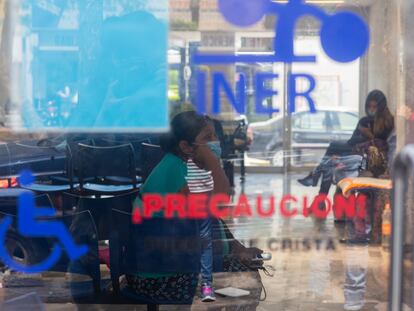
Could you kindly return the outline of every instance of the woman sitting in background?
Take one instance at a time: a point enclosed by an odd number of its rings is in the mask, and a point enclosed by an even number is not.
[[[387,140],[394,128],[394,119],[388,108],[386,96],[380,90],[374,90],[368,94],[365,104],[365,108],[366,116],[360,119],[356,128],[351,138],[346,142],[341,142],[335,141],[330,144],[321,162],[307,177],[298,180],[298,182],[305,186],[316,186],[322,175],[322,180],[319,193],[324,194],[328,194],[333,180],[334,170],[340,168],[348,172],[353,172],[357,174],[362,162],[362,157],[366,155],[368,162],[368,169],[374,177],[378,177],[386,171],[386,155],[388,147]]]

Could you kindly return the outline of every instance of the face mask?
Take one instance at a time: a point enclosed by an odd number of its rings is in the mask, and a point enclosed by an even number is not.
[[[372,118],[375,117],[376,113],[376,111],[368,111],[368,116]]]
[[[218,159],[220,159],[222,154],[222,151],[221,146],[219,141],[210,141],[212,142],[208,142],[207,145],[211,151],[215,154]]]

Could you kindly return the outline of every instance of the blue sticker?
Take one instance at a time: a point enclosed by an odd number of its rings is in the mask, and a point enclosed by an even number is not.
[[[151,7],[144,5],[142,1],[131,0],[97,1],[73,0],[23,0],[22,5],[29,14],[20,17],[20,22],[25,31],[21,33],[23,45],[15,45],[14,55],[21,55],[21,63],[19,75],[13,76],[13,81],[21,96],[20,108],[22,117],[14,127],[32,130],[107,131],[162,131],[168,128],[167,70],[168,22],[168,13],[167,0],[158,0]]]
[[[271,14],[276,16],[275,31],[275,37],[273,41],[273,54],[268,55],[258,54],[215,54],[194,52],[192,56],[192,63],[199,65],[247,63],[274,63],[279,62],[286,63],[305,62],[312,63],[316,62],[316,55],[297,55],[294,50],[295,28],[299,20],[305,16],[310,16],[321,22],[320,37],[322,47],[325,52],[332,60],[343,63],[352,62],[364,55],[368,48],[370,39],[369,29],[365,21],[353,12],[341,11],[331,15],[314,5],[309,4],[302,0],[290,0],[285,4],[273,2],[272,0],[217,0],[219,9],[224,18],[231,24],[241,27],[248,27],[258,22],[266,16]],[[212,114],[219,114],[221,110],[222,98],[220,91],[222,90],[232,108],[240,114],[244,114],[246,110],[246,81],[242,76],[236,84],[236,90],[233,94],[231,82],[226,81],[225,75],[214,71],[212,75]],[[316,79],[310,75],[303,73],[289,73],[288,78],[288,114],[296,112],[296,98],[300,97],[306,101],[312,114],[316,112],[316,105],[312,97],[312,93],[316,87]],[[264,99],[278,95],[278,91],[266,88],[264,82],[277,79],[279,75],[271,73],[256,73],[254,78],[256,91],[255,96],[255,113],[260,114],[270,114],[279,112],[278,108],[263,106]],[[200,113],[205,113],[207,105],[207,73],[199,70],[197,74],[197,88],[198,94],[196,107]],[[298,92],[297,83],[299,79],[309,82],[309,87],[306,91]]]
[[[59,260],[64,250],[67,253],[70,260],[75,260],[85,255],[88,251],[88,245],[77,245],[74,241],[70,233],[61,220],[43,218],[55,216],[56,212],[55,209],[48,207],[36,207],[34,195],[32,192],[28,191],[21,194],[18,199],[17,212],[17,232],[24,237],[29,238],[55,238],[60,244],[55,245],[48,257],[41,262],[31,266],[27,266],[15,261],[9,253],[6,247],[6,235],[12,224],[13,220],[11,216],[7,216],[2,219],[0,225],[0,260],[11,269],[20,272],[30,274],[47,271],[53,267]],[[33,182],[34,178],[31,172],[26,170],[21,173],[19,180],[22,186],[28,186]]]
[[[311,16],[321,22],[320,38],[323,49],[330,58],[336,61],[345,63],[353,61],[364,55],[368,48],[370,39],[369,29],[365,21],[355,13],[343,11],[330,15],[315,5],[308,4],[301,0],[291,0],[285,4],[277,3],[270,0],[217,0],[221,12],[224,18],[232,24],[242,27],[250,26],[258,22],[267,15],[271,14],[277,16],[275,28],[274,55],[234,55],[212,54],[194,54],[193,59],[196,64],[223,64],[241,62],[245,63],[266,62],[282,62],[286,63],[301,62],[316,62],[316,57],[312,55],[296,55],[294,51],[294,40],[295,28],[299,20],[305,16]]]

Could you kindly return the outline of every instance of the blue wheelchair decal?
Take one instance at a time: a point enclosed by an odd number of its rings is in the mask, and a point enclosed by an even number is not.
[[[43,262],[32,266],[25,266],[14,261],[8,252],[6,245],[6,237],[7,231],[12,224],[13,220],[11,216],[5,217],[0,225],[0,260],[11,269],[22,273],[31,274],[46,271],[53,267],[61,257],[63,250],[65,250],[71,260],[75,260],[85,255],[88,251],[87,245],[76,245],[67,229],[63,223],[57,220],[39,220],[39,217],[49,217],[55,215],[55,210],[52,208],[36,207],[33,193],[28,191],[21,194],[18,199],[17,214],[17,230],[22,236],[30,238],[56,238],[63,246],[55,245],[50,254]],[[20,184],[24,186],[30,185],[33,181],[33,177],[30,171],[22,171],[20,178]]]
[[[299,56],[294,53],[294,41],[296,24],[303,16],[312,16],[321,22],[320,37],[323,50],[333,60],[344,63],[351,62],[364,55],[369,46],[370,36],[369,29],[365,21],[358,15],[350,11],[343,11],[330,15],[317,6],[305,3],[301,0],[290,0],[285,4],[277,3],[270,0],[218,0],[219,10],[226,20],[235,26],[244,27],[250,26],[258,22],[269,13],[277,16],[277,21],[275,26],[274,55],[232,55],[195,53],[193,59],[196,64],[212,64],[217,63],[226,64],[240,62],[246,63],[265,62],[282,62],[286,63],[301,62],[316,62],[316,57],[312,55]]]

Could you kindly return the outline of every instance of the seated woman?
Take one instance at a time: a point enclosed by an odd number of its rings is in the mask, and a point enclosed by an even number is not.
[[[335,141],[330,144],[320,164],[306,177],[298,180],[298,182],[305,186],[316,186],[322,174],[322,180],[319,193],[324,194],[328,194],[333,180],[333,172],[337,166],[346,166],[348,171],[354,171],[358,172],[359,167],[363,156],[368,155],[369,164],[368,167],[369,170],[371,165],[372,174],[375,176],[382,174],[378,169],[378,163],[386,157],[387,145],[387,141],[394,128],[394,119],[387,106],[387,100],[382,91],[374,90],[368,94],[365,104],[365,108],[366,116],[359,120],[358,124],[351,138],[346,142],[341,142]]]
[[[161,161],[150,174],[142,188],[141,195],[150,194],[181,194],[188,195],[192,193],[229,193],[229,183],[220,164],[220,145],[216,138],[213,123],[208,117],[199,115],[191,110],[177,115],[172,120],[170,133],[160,138],[160,145],[166,154]],[[157,273],[134,275],[127,275],[129,286],[135,289],[140,295],[144,295],[150,299],[158,301],[165,301],[168,297],[172,297],[176,300],[187,302],[192,299],[191,289],[197,283],[198,273]],[[201,256],[200,261],[201,271],[201,296],[203,301],[211,301],[215,299],[212,286],[213,260],[212,229],[214,219],[206,218],[199,221],[201,248]],[[261,250],[247,250],[241,253],[252,258]],[[161,210],[159,217],[163,217]],[[234,247],[239,251],[240,247]]]

